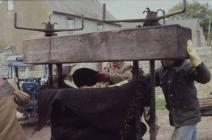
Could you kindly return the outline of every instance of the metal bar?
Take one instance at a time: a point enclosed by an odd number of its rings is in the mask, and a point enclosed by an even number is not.
[[[156,117],[155,99],[155,62],[154,60],[150,60],[150,75],[151,91],[151,98],[150,113],[150,124],[151,122],[150,127],[150,140],[156,140],[156,124],[155,119],[156,121],[155,117],[156,119],[155,115]]]
[[[133,63],[133,71],[132,69],[133,76],[133,80],[137,80],[139,75],[139,62],[136,60],[134,60]]]
[[[48,64],[48,77],[49,85],[52,86],[53,82],[52,69],[52,64]]]
[[[104,13],[103,18],[103,22],[107,23],[116,22],[143,22],[154,21],[158,21],[162,19],[163,19],[176,15],[183,13],[186,11],[186,0],[183,0],[183,9],[174,13],[169,14],[162,16],[160,16],[156,18],[141,19],[130,19],[116,20],[106,20],[106,11],[105,13],[106,9],[106,6],[103,5],[104,12],[102,13]]]
[[[141,120],[140,116],[141,118],[140,114],[141,116],[141,110],[139,100],[135,101],[137,102],[136,107],[136,121],[135,123],[137,124],[135,124],[137,134],[136,132],[136,139],[138,140],[142,140],[142,131],[140,123],[141,124],[140,118]],[[132,69],[133,76],[133,80],[136,80],[138,83],[139,77],[139,61],[135,60],[133,62],[133,71]],[[139,91],[136,91],[136,97],[139,98],[139,93],[140,95]]]
[[[58,87],[58,88],[62,88],[63,86],[63,76],[62,69],[62,65],[63,64],[60,63],[56,64],[57,68],[57,77],[58,75],[57,79],[58,85],[57,83]]]
[[[49,32],[53,34],[55,32],[71,31],[83,30],[84,28],[84,17],[85,16],[81,15],[81,27],[80,28],[72,29],[55,29],[57,30],[51,29],[41,29],[35,28],[25,27],[21,27],[17,25],[17,13],[14,13],[14,26],[16,29],[29,30],[42,32],[49,33]]]
[[[53,13],[58,15],[67,16],[73,17],[80,18],[81,16],[73,14],[56,11],[53,11]],[[84,16],[84,20],[88,20],[96,22],[102,22],[102,19],[92,18]],[[121,27],[121,25],[116,23],[109,23],[112,25],[119,27]]]
[[[105,23],[106,13],[106,4],[104,2],[103,7],[103,20]]]
[[[17,29],[27,30],[31,30],[36,31],[45,32],[45,30],[43,29],[31,28],[21,27],[17,25],[17,13],[14,13],[14,27]]]
[[[161,11],[163,16],[165,16],[165,10],[161,9],[159,9],[158,8],[157,13],[160,11]],[[167,24],[166,23],[165,17],[163,20],[163,25]]]

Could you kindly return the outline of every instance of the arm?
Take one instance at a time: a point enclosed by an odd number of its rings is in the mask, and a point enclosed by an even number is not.
[[[120,73],[110,73],[109,76],[109,81],[113,84],[115,84],[121,82],[125,80],[129,80],[132,79],[132,65],[127,65],[123,67]]]
[[[190,40],[188,40],[187,45],[187,52],[192,65],[193,66],[189,72],[189,74],[190,78],[200,83],[204,84],[210,81],[211,76],[209,71],[208,69],[197,54],[194,48],[193,47],[192,41]]]
[[[14,89],[13,93],[14,95],[14,99],[17,105],[18,104],[20,106],[24,105],[29,99],[30,97],[28,94],[18,89]]]
[[[131,79],[132,78],[132,74],[130,72],[126,72],[122,74],[116,73],[111,73],[109,76],[109,81],[114,84],[118,83],[122,81]]]
[[[208,69],[204,63],[202,61],[202,63],[192,69],[189,74],[190,78],[191,78],[196,81],[200,83],[205,84],[209,82],[211,77],[210,73]]]
[[[11,80],[13,81],[9,81],[11,82],[7,84],[10,86],[10,87],[14,96],[14,101],[15,99],[16,104],[20,105],[20,106],[27,102],[30,98],[29,94],[27,94],[27,93],[22,91],[18,89],[16,84],[14,83],[16,83],[16,79]]]

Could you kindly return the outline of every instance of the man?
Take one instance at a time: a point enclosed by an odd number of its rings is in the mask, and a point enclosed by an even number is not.
[[[123,81],[132,79],[132,65],[129,65],[122,61],[114,61],[107,63],[104,65],[102,70],[104,74],[106,74],[108,78],[107,80],[108,80],[110,85],[113,85]]]
[[[190,61],[184,60],[171,60],[173,59],[162,60],[162,67],[156,70],[156,78],[155,76],[156,85],[161,87],[163,91],[165,97],[166,103],[166,107],[169,111],[169,120],[171,125],[175,127],[175,129],[172,136],[172,140],[198,140],[198,136],[196,128],[197,124],[201,120],[200,115],[200,108],[197,96],[197,92],[196,88],[194,84],[195,81],[200,83],[205,84],[210,81],[210,72],[204,64],[196,53],[192,46],[192,42],[190,39],[187,43],[187,51]]]
[[[29,95],[23,92],[22,92],[16,88],[13,88],[3,76],[0,76],[0,91],[1,89],[0,96],[0,111],[1,115],[0,120],[0,140],[26,140],[24,133],[19,123],[18,124],[18,120],[16,117],[16,103],[21,105],[29,99]]]

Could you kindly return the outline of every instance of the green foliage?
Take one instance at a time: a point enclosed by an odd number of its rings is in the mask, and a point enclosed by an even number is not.
[[[166,105],[165,99],[157,99],[156,102],[156,108],[157,110],[161,110],[165,109],[165,103]]]
[[[209,21],[209,19],[212,19],[212,9],[210,9],[210,7],[207,3],[205,4],[197,3],[199,2],[195,1],[191,3],[187,3],[187,9],[186,13],[171,17],[171,19],[183,19],[194,18],[198,18],[200,23],[201,27],[203,27],[203,31],[206,36],[207,37]],[[170,9],[169,8],[169,13],[172,13],[178,11],[183,7],[182,3],[176,5],[175,6]]]

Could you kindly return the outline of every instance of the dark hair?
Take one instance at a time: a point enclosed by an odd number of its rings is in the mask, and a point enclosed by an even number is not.
[[[173,59],[174,63],[171,65],[165,65],[161,59],[161,61],[162,67],[166,68],[175,67],[182,65],[185,60],[186,59]]]
[[[97,82],[97,77],[96,79],[97,72],[91,69],[87,68],[81,68],[77,70],[73,73],[73,76],[72,74],[73,80],[74,82],[77,87],[88,86],[92,86],[96,84]]]

